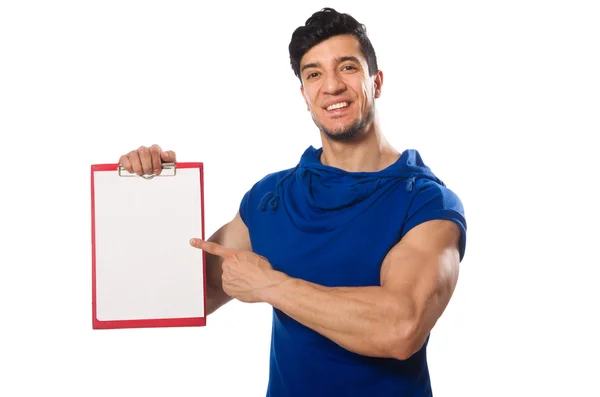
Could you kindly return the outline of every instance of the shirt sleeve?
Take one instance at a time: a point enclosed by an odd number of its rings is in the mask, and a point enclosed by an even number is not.
[[[252,192],[252,188],[246,192],[243,196],[240,203],[239,208],[239,213],[242,220],[246,225],[248,228],[249,226],[249,218],[250,210],[249,212]]]
[[[255,218],[255,214],[258,210],[261,198],[265,193],[267,191],[273,190],[275,185],[275,177],[277,176],[274,172],[273,174],[269,174],[253,184],[246,192],[241,199],[238,210],[241,218],[245,225],[250,229]]]
[[[417,192],[415,197],[410,205],[403,229],[402,236],[417,225],[430,220],[441,219],[452,221],[456,223],[460,229],[461,233],[459,244],[459,252],[461,262],[465,254],[466,246],[466,233],[467,227],[464,208],[462,202],[456,193],[444,186],[429,180]]]

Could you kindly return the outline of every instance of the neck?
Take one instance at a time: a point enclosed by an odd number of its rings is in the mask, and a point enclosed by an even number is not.
[[[334,141],[322,134],[322,141],[323,151],[320,159],[323,164],[350,172],[375,172],[384,169],[392,164],[399,158],[400,154],[385,138],[380,127],[376,116],[373,121],[362,134],[360,134],[350,141]]]

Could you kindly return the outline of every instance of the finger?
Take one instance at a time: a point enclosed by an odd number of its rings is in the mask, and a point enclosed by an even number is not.
[[[171,151],[162,151],[161,154],[161,158],[163,162],[167,162],[172,163],[176,162],[176,156],[175,152]]]
[[[228,260],[224,260],[222,263],[221,267],[222,273],[222,279],[223,277],[226,281],[227,280],[231,278],[231,265]]]
[[[142,175],[143,173],[142,165],[137,151],[133,151],[129,153],[128,158],[132,166],[132,168],[133,172],[139,175]]]
[[[123,155],[119,160],[119,164],[127,171],[130,173],[133,173],[133,167],[127,155]]]
[[[228,257],[233,256],[236,252],[236,250],[224,247],[218,244],[200,239],[195,238],[190,240],[190,244],[195,247],[205,251],[211,254],[223,257]]]
[[[152,145],[150,148],[151,160],[153,170],[153,174],[158,175],[160,174],[162,169],[161,162],[161,150],[160,146],[156,145]]]
[[[148,174],[146,175],[152,174],[153,169],[150,149],[147,147],[143,146],[138,149],[138,151],[142,168],[144,174]]]

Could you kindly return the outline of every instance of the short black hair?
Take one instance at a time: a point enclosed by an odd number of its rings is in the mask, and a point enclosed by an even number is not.
[[[324,8],[307,19],[304,26],[300,26],[293,32],[289,47],[289,51],[291,66],[295,75],[301,80],[300,73],[300,60],[312,47],[333,36],[348,34],[354,35],[358,40],[360,44],[360,48],[367,61],[370,76],[373,76],[378,70],[377,61],[375,51],[370,40],[367,35],[366,27],[349,14],[341,13],[332,8]]]

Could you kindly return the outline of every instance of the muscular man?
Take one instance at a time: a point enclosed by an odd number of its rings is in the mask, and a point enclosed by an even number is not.
[[[272,397],[365,396],[423,397],[433,395],[425,352],[430,332],[445,309],[454,291],[466,241],[466,222],[461,201],[425,164],[419,152],[412,149],[399,152],[387,142],[378,122],[376,101],[382,93],[383,73],[378,68],[375,52],[364,27],[352,17],[328,8],[315,13],[293,33],[289,48],[292,69],[300,81],[301,92],[322,139],[322,148],[309,147],[303,152],[294,168],[274,172],[257,181],[243,197],[237,215],[205,241],[193,237],[191,246],[207,251],[208,314],[212,313],[233,298],[246,302],[265,302],[273,306],[273,320],[270,371],[267,395]],[[161,161],[176,162],[175,153],[155,146],[137,149],[120,158],[120,163],[131,172],[140,174],[159,172]]]

